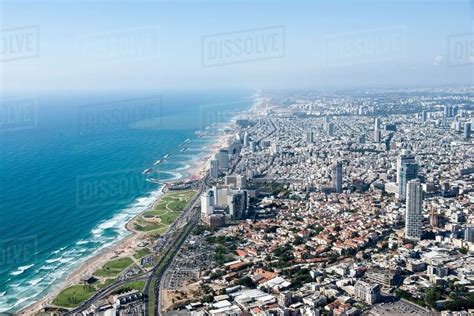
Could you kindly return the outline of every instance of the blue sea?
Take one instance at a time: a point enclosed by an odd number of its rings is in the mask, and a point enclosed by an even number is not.
[[[0,312],[15,312],[33,303],[59,284],[75,268],[88,258],[127,235],[125,223],[148,206],[159,194],[160,184],[148,182],[146,178],[158,179],[163,181],[188,177],[187,169],[197,160],[209,153],[214,136],[198,137],[195,132],[201,129],[216,134],[221,126],[237,114],[249,108],[253,102],[249,91],[211,93],[185,92],[152,92],[32,94],[2,96],[0,104]],[[146,168],[154,168],[151,174],[142,174]],[[153,165],[157,160],[161,160],[161,164]]]

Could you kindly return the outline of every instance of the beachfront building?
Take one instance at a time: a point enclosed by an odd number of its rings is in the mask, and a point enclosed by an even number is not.
[[[212,190],[208,190],[201,195],[201,217],[205,217],[213,213],[215,204],[215,200],[214,193]]]
[[[229,168],[229,154],[227,149],[220,149],[216,156],[216,160],[218,160],[218,162],[219,170],[222,172],[227,172]]]
[[[210,162],[210,174],[211,178],[217,179],[219,176],[219,163],[217,159],[212,159]]]

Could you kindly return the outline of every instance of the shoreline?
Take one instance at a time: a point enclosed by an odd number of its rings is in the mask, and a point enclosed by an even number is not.
[[[132,217],[124,226],[129,233],[128,235],[116,240],[113,244],[102,249],[98,250],[98,252],[85,260],[76,267],[61,281],[43,297],[34,303],[16,312],[21,315],[31,315],[40,312],[43,308],[53,306],[51,303],[54,298],[64,289],[73,285],[80,283],[82,277],[93,274],[97,270],[101,268],[107,262],[122,256],[133,255],[138,243],[146,233],[141,233],[131,229],[130,226],[136,218],[154,206],[159,202],[164,195],[164,190],[167,186],[167,182],[157,190],[160,194],[151,204],[149,207]]]
[[[130,234],[114,241],[111,245],[99,250],[97,253],[88,258],[70,272],[63,280],[52,286],[48,293],[32,304],[19,310],[16,314],[23,315],[32,315],[42,311],[42,309],[48,307],[55,307],[51,303],[54,298],[64,289],[79,283],[84,276],[91,275],[109,261],[119,257],[132,256],[136,250],[139,242],[144,239],[146,232],[141,232],[134,230],[131,226],[135,220],[145,212],[155,207],[166,193],[166,189],[171,183],[182,180],[189,179],[201,179],[209,168],[210,162],[214,157],[218,150],[227,144],[230,135],[223,133],[214,137],[210,142],[210,146],[209,151],[196,160],[190,162],[190,167],[186,170],[183,178],[179,180],[163,182],[163,185],[157,191],[159,195],[149,206],[135,215],[123,225]],[[252,104],[250,108],[242,113],[248,113],[254,108],[255,104]]]

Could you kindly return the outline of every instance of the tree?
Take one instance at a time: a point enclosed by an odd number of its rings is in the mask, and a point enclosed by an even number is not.
[[[435,307],[436,305],[436,301],[441,299],[442,297],[442,293],[440,289],[436,287],[431,287],[433,288],[429,288],[425,293],[425,302],[432,307]]]
[[[297,236],[293,242],[293,246],[294,244],[295,246],[303,244],[304,240],[302,237],[298,236],[298,238]]]
[[[249,287],[253,287],[253,282],[251,278],[247,276],[243,276],[245,277],[240,278],[237,283],[242,286]]]

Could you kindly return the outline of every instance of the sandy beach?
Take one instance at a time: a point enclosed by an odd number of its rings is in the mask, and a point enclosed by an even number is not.
[[[47,306],[59,293],[63,289],[81,282],[82,277],[90,275],[105,264],[107,262],[118,257],[125,256],[131,256],[135,250],[138,242],[142,238],[138,234],[134,233],[124,238],[119,240],[113,245],[102,250],[97,254],[85,261],[62,282],[57,285],[53,290],[40,300],[34,304],[20,311],[19,314],[24,315],[31,315],[41,311],[41,309]]]
[[[226,146],[228,141],[229,135],[224,134],[219,136],[213,143],[211,146],[209,154],[205,156],[194,162],[188,170],[188,174],[193,178],[202,178],[205,174],[209,168],[210,162],[221,148]]]
[[[25,315],[32,315],[39,312],[50,304],[55,297],[64,289],[70,286],[80,283],[82,278],[91,275],[109,261],[121,257],[129,256],[132,257],[137,248],[137,246],[145,237],[146,232],[140,232],[133,229],[132,225],[135,219],[146,211],[153,208],[159,202],[165,191],[168,183],[164,183],[160,190],[162,193],[147,209],[133,217],[131,220],[126,223],[126,227],[130,234],[124,238],[116,241],[113,245],[103,249],[100,252],[86,260],[77,268],[63,281],[59,283],[45,296],[32,305],[21,310],[18,314]],[[220,135],[217,135],[213,141],[210,150],[202,157],[194,161],[186,173],[189,179],[201,179],[209,169],[210,162],[219,150],[219,149],[227,146],[230,135],[224,132]],[[254,102],[250,109],[246,112],[247,114],[258,111],[259,106],[263,105],[259,102]],[[230,126],[230,123],[225,126]]]
[[[162,193],[152,204],[149,208],[138,214],[125,225],[130,234],[124,238],[116,241],[113,245],[103,249],[98,253],[85,261],[77,268],[63,281],[57,284],[48,294],[32,305],[21,310],[18,314],[25,315],[32,315],[39,312],[45,307],[49,306],[53,299],[64,289],[73,285],[80,283],[82,278],[91,275],[109,261],[119,257],[132,256],[136,250],[139,242],[145,239],[145,233],[136,231],[132,227],[133,221],[144,212],[155,206],[160,200],[163,195]],[[207,171],[210,161],[215,155],[219,149],[227,145],[229,134],[218,135],[212,145],[210,150],[206,155],[195,161],[187,171],[189,178],[195,179],[199,179],[203,177]],[[160,190],[164,192],[167,185],[166,183]]]

